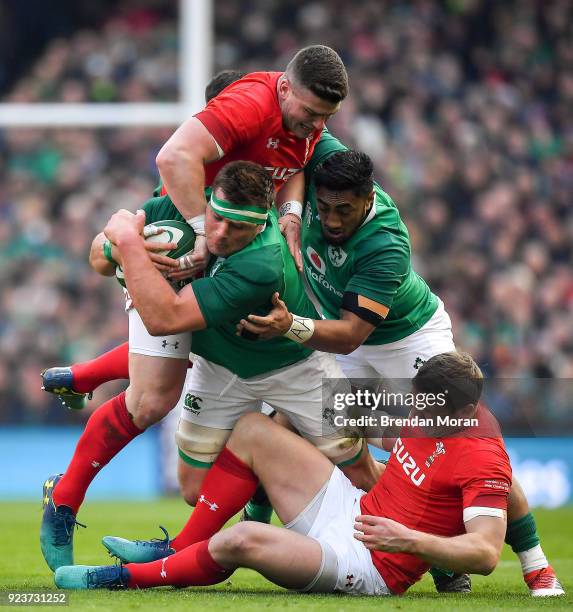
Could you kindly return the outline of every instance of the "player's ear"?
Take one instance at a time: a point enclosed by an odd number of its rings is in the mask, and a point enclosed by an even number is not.
[[[278,82],[277,90],[279,97],[284,100],[287,96],[290,89],[290,84],[287,77],[286,73],[280,76]]]
[[[473,418],[475,414],[476,410],[476,404],[469,403],[465,405],[464,404],[463,408],[459,409],[455,415],[455,418],[460,418],[464,419],[469,418]]]
[[[373,189],[368,197],[368,202],[366,210],[366,212],[369,212],[374,204],[375,198],[375,192]]]

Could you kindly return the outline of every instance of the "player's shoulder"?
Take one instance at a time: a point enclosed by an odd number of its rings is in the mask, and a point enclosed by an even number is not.
[[[411,261],[411,251],[408,237],[397,231],[391,231],[386,227],[371,227],[370,231],[366,231],[357,236],[352,247],[356,266],[359,267],[363,264],[368,266],[375,265],[377,262],[386,269],[389,265],[396,272],[405,271],[410,267]]]
[[[410,257],[410,242],[408,232],[391,197],[387,194],[375,183],[374,193],[375,193],[374,203],[370,212],[362,224],[351,239],[358,253],[365,254],[378,252],[383,253],[390,249],[402,251],[404,257]]]
[[[475,436],[469,435],[453,439],[453,443],[457,452],[453,453],[455,468],[459,476],[463,478],[472,477],[478,477],[482,475],[503,474],[510,476],[511,472],[510,461],[502,437],[491,435]]]
[[[344,151],[349,150],[347,146],[335,136],[325,127],[322,131],[319,139],[314,150],[313,157],[315,156],[319,157],[332,154],[339,151]]]
[[[250,102],[260,105],[276,100],[276,87],[278,79],[282,73],[278,72],[252,72],[231,84],[209,103],[214,104],[223,100],[247,96]]]
[[[141,208],[146,212],[146,224],[164,220],[173,220],[184,221],[183,217],[173,203],[169,195],[165,195],[161,196],[156,196],[146,201]]]
[[[310,181],[315,170],[318,165],[335,153],[339,151],[344,151],[349,149],[344,144],[325,127],[321,133],[320,137],[315,146],[311,158],[305,168],[305,177],[307,181]]]
[[[223,91],[211,100],[203,110],[195,116],[203,122],[207,121],[209,128],[212,117],[225,119],[234,124],[242,124],[257,132],[278,128],[282,126],[282,119],[279,107],[276,89],[276,83],[281,73],[257,72],[259,73],[250,73],[241,79],[231,84]]]

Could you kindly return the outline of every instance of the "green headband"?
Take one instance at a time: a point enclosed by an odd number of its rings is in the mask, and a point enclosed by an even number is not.
[[[268,210],[261,207],[253,206],[239,206],[231,202],[218,198],[212,192],[210,200],[210,206],[217,214],[230,220],[250,223],[258,225],[262,225],[266,223],[268,216]]]

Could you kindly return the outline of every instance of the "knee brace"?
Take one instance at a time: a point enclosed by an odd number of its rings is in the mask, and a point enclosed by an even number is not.
[[[217,429],[198,425],[184,419],[180,419],[178,428],[175,434],[175,438],[179,451],[179,455],[184,462],[197,467],[209,467],[214,461],[227,442],[232,430]]]

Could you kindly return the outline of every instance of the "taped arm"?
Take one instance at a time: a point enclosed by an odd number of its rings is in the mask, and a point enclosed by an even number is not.
[[[341,320],[318,320],[314,322],[314,332],[309,340],[304,345],[319,350],[339,354],[349,354],[361,346],[375,328],[375,325],[354,313],[347,310],[341,310]]]
[[[357,295],[348,298],[346,305],[347,309],[342,308],[340,320],[316,320],[305,318],[289,312],[284,301],[275,293],[272,298],[273,310],[266,316],[249,315],[247,319],[240,320],[240,330],[245,329],[263,339],[268,339],[283,335],[310,348],[338,354],[347,354],[352,352],[364,342],[388,312],[387,307]]]

